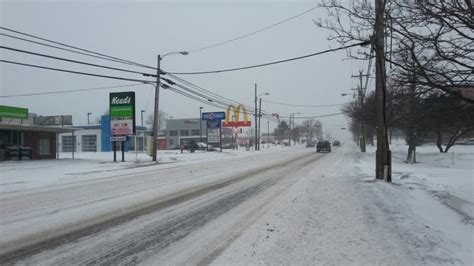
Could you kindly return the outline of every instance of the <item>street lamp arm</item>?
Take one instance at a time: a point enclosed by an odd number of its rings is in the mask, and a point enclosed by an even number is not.
[[[170,52],[161,56],[160,55],[161,59],[162,59],[167,56],[169,55],[176,54],[186,55],[190,54],[186,51],[178,51],[174,52]]]

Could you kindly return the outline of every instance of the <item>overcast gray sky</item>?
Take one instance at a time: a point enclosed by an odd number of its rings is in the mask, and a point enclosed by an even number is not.
[[[285,2],[263,1],[17,1],[1,0],[1,25],[54,40],[149,65],[156,66],[156,54],[182,50],[193,50],[251,32],[316,6],[317,1],[289,1]],[[249,105],[253,105],[254,82],[258,84],[259,93],[270,92],[266,98],[270,101],[312,105],[345,103],[350,100],[351,96],[341,97],[340,94],[349,92],[355,81],[351,78],[364,64],[345,59],[346,52],[340,51],[298,61],[255,69],[226,73],[181,77],[224,96]],[[183,56],[175,55],[167,57],[162,61],[162,68],[169,71],[181,72],[210,70],[251,65],[303,55],[339,46],[326,40],[328,32],[315,27],[312,19],[325,18],[324,10],[316,10],[273,28],[246,38],[214,48]],[[11,98],[0,98],[1,104],[28,108],[32,112],[42,115],[71,114],[75,124],[84,124],[87,120],[87,113],[91,112],[94,120],[108,109],[108,92],[132,90],[137,94],[137,111],[144,109],[148,115],[153,111],[152,86],[142,85],[130,89],[124,88],[111,90]],[[68,90],[127,84],[131,82],[76,75],[4,64],[0,64],[1,81],[0,85],[1,95],[60,90]],[[144,78],[139,75],[110,71],[26,55],[2,50],[0,54],[3,59],[96,73],[135,78]],[[201,104],[169,91],[161,90],[160,108],[175,118],[197,117]],[[0,36],[0,41],[3,45],[123,68],[128,66],[86,57],[6,38]],[[263,109],[285,116],[293,112],[298,112],[303,116],[321,115],[339,112],[340,107],[300,108],[264,103]],[[320,118],[325,127],[332,130],[333,135],[341,135],[340,126],[347,124],[344,116]],[[211,107],[205,107],[205,111],[217,111]]]

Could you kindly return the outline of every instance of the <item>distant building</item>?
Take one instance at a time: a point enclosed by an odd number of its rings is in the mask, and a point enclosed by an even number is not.
[[[202,141],[206,143],[206,121],[202,121],[201,124],[199,118],[187,118],[185,119],[172,119],[166,120],[166,129],[162,131],[158,139],[158,149],[167,149],[171,146],[178,145],[178,146],[191,144],[192,143],[196,143],[201,141],[201,135],[202,137]],[[200,123],[202,126],[201,131],[200,128]]]

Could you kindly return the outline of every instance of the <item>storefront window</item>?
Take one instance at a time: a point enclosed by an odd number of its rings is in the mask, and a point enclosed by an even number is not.
[[[183,136],[189,136],[189,130],[180,130],[180,135]]]
[[[200,134],[199,129],[194,129],[192,130],[191,131],[191,135],[194,136],[198,136]]]
[[[178,136],[178,131],[176,130],[169,130],[169,136]]]

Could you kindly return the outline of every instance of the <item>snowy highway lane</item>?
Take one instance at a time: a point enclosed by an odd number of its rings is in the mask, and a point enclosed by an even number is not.
[[[190,165],[123,175],[115,175],[60,185],[4,193],[0,195],[0,208],[2,235],[0,242],[0,262],[5,263],[17,262],[21,263],[60,264],[95,264],[138,263],[157,256],[168,256],[166,261],[189,259],[193,262],[200,261],[210,261],[225,245],[220,241],[229,241],[264,210],[264,206],[298,179],[308,167],[313,169],[324,154],[316,154],[313,149],[294,149],[275,153],[261,154],[210,162],[203,165]],[[219,244],[203,249],[197,247],[186,256],[170,256],[167,247],[184,243],[181,239],[192,239],[195,232],[221,217],[225,213],[234,213],[231,223],[222,223],[199,238],[199,244],[207,237],[210,244],[219,239]],[[196,242],[192,241],[186,245],[188,249]],[[249,206],[241,208],[247,201]]]

